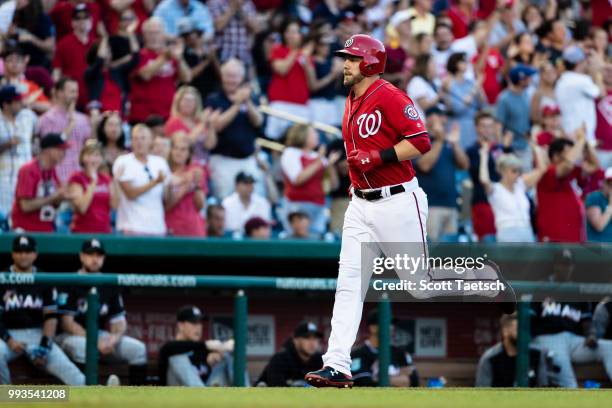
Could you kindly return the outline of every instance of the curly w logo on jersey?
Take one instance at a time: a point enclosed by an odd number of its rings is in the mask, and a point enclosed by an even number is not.
[[[368,114],[364,113],[358,117],[357,122],[360,137],[365,138],[375,135],[379,130],[381,126],[382,122],[382,116],[380,110],[375,110],[373,114],[372,113]]]

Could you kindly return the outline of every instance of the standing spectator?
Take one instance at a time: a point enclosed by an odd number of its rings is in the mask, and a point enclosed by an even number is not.
[[[292,338],[286,341],[282,350],[272,356],[269,362],[264,369],[259,378],[255,383],[256,386],[281,387],[295,386],[298,387],[304,387],[304,376],[310,370],[319,368],[323,365],[320,349],[320,342],[323,335],[319,330],[316,324],[312,322],[302,322],[295,329]]]
[[[99,295],[98,324],[98,350],[101,361],[129,363],[129,379],[130,385],[144,385],[146,377],[147,361],[146,347],[143,342],[126,334],[127,328],[126,312],[122,296],[117,287],[102,287],[96,288]],[[81,365],[85,364],[87,340],[87,315],[89,287],[72,287],[63,289],[58,297],[58,311],[61,315],[61,325],[63,333],[58,336],[57,342],[60,346],[72,360]],[[104,266],[106,253],[103,244],[96,238],[83,241],[79,255],[81,266],[77,273],[81,275],[100,274]]]
[[[192,77],[190,85],[194,87],[199,91],[204,99],[212,92],[219,88],[220,78],[220,66],[212,39],[205,38],[202,31],[188,18],[183,18],[178,25],[179,34],[184,41],[185,47],[183,55],[186,62],[190,68]]]
[[[612,167],[612,80],[612,63],[607,63],[604,68],[604,83],[606,88],[606,92],[596,105],[597,125],[595,132],[596,138],[598,142],[597,147],[597,152],[600,163],[603,168]]]
[[[253,217],[246,222],[244,226],[245,234],[247,238],[262,240],[267,240],[271,238],[271,226],[269,222],[260,217]]]
[[[425,117],[425,111],[438,105],[441,101],[441,97],[438,92],[437,87],[434,83],[436,76],[436,66],[434,61],[430,54],[423,54],[416,57],[415,67],[413,73],[414,74],[407,87],[407,93],[414,102],[420,117]]]
[[[612,166],[605,171],[605,179],[600,190],[590,193],[586,198],[585,204],[587,219],[587,237],[589,242],[612,242]]]
[[[335,100],[337,79],[342,76],[343,68],[343,62],[339,59],[331,56],[331,47],[334,41],[332,37],[328,36],[326,37],[317,37],[314,39],[315,45],[313,57],[313,64],[309,64],[305,66],[310,84],[309,87],[312,94],[312,98],[309,102],[313,121],[336,126],[340,125],[342,118],[342,113],[338,112]]]
[[[136,16],[136,14],[131,8],[127,8],[121,12],[121,17],[117,31],[111,31],[112,34],[108,37],[108,42],[110,49],[112,67],[121,66],[126,62],[137,60],[140,46],[137,35],[140,31],[139,21]],[[115,75],[115,79],[118,83],[120,88],[125,91],[125,97],[129,91],[130,74],[132,73],[122,69],[120,78]],[[144,0],[135,0],[136,5]],[[123,114],[127,115],[127,108]],[[115,0],[113,2],[119,5],[119,3]],[[129,2],[133,0],[125,0]]]
[[[225,230],[225,210],[222,205],[216,204],[212,204],[207,207],[206,215],[207,225],[207,236],[215,238],[224,238],[229,237]]]
[[[328,160],[325,156],[325,146],[321,146],[318,151],[313,150],[319,145],[319,136],[311,126],[298,124],[293,126],[289,131],[287,137],[287,146],[281,156],[281,166],[285,182],[284,200],[283,209],[285,216],[297,211],[307,213],[311,222],[311,233],[322,235],[326,229],[327,217],[325,213],[325,203],[326,197],[322,182],[327,168],[333,178],[337,177],[333,166],[341,156],[337,150],[331,153]],[[285,230],[290,230],[285,222]]]
[[[514,1],[506,1],[504,5],[499,12],[499,19],[493,27],[488,40],[491,46],[501,50],[505,51],[515,37],[526,31],[526,27],[522,21],[516,14],[514,3]]]
[[[192,157],[193,148],[187,135],[182,132],[178,132],[173,135],[169,161],[169,165],[172,172],[170,183],[171,194],[166,209],[165,219],[168,233],[175,236],[205,236],[206,232],[203,219],[200,213],[205,204],[206,184],[206,179],[203,168],[196,163],[192,163]]]
[[[434,44],[431,50],[431,54],[435,62],[436,70],[436,79],[442,81],[446,78],[447,74],[446,68],[448,59],[453,52],[452,46],[454,39],[451,27],[443,23],[437,23],[434,33]]]
[[[236,176],[235,183],[235,192],[223,199],[222,204],[225,210],[226,216],[226,220],[225,227],[227,231],[236,232],[242,232],[247,221],[253,217],[259,217],[268,222],[271,220],[271,208],[268,201],[254,192],[254,178],[247,173],[241,172]]]
[[[79,91],[78,83],[73,79],[65,77],[57,81],[54,87],[54,93],[53,106],[45,114],[41,116],[38,123],[37,134],[42,135],[49,133],[58,133],[64,135],[69,144],[64,161],[58,167],[57,171],[59,179],[63,184],[67,181],[71,174],[79,169],[78,158],[82,147],[86,139],[92,136],[92,132],[91,127],[87,116],[77,111],[75,106],[77,102]]]
[[[385,41],[384,43],[387,54],[387,60],[383,77],[385,79],[392,83],[400,89],[405,89],[412,74],[415,62],[413,55],[413,47],[411,23],[411,18],[408,10],[402,10],[395,13],[390,19],[389,24],[385,31]]]
[[[179,131],[186,133],[190,144],[193,150],[192,160],[196,163],[203,164],[208,161],[209,151],[215,147],[217,143],[217,136],[214,124],[217,120],[220,112],[209,109],[202,110],[202,99],[197,89],[191,86],[182,86],[177,91],[173,99],[170,117],[166,123],[164,128],[164,132],[168,137]]]
[[[542,64],[542,65],[539,71],[539,82],[538,87],[534,93],[531,100],[530,109],[531,114],[530,115],[532,122],[536,123],[540,121],[540,114],[546,106],[558,107],[559,105],[556,98],[555,91],[555,84],[557,80],[557,73],[555,68],[551,62],[547,61]]]
[[[90,34],[92,29],[92,18],[89,10],[83,2],[76,6],[72,12],[72,23],[73,31],[58,42],[53,61],[53,76],[56,81],[65,76],[74,79],[78,84],[78,94],[77,107],[81,109],[85,108],[89,99],[87,92],[87,87],[85,81],[85,73],[87,69],[87,55],[89,50],[93,43],[93,39]]]
[[[540,40],[536,47],[536,52],[543,54],[555,65],[560,61],[566,45],[567,37],[567,30],[563,21],[559,19],[545,21],[536,31]]]
[[[536,135],[536,140],[539,146],[548,146],[554,140],[558,138],[568,138],[561,127],[559,106],[553,105],[551,106],[544,106],[540,113],[539,118],[541,118],[542,127],[542,131]]]
[[[190,17],[200,30],[204,32],[207,37],[212,37],[214,34],[213,20],[209,11],[208,7],[198,0],[162,0],[157,6],[153,12],[153,16],[158,18],[163,25],[164,32],[170,36],[178,36],[177,22],[183,17]],[[143,32],[144,28],[145,22],[143,25]]]
[[[0,231],[7,228],[8,213],[12,209],[19,169],[32,158],[32,139],[37,118],[35,114],[29,109],[23,107],[22,96],[13,85],[5,85],[0,88],[0,214]]]
[[[413,35],[417,35],[423,33],[429,35],[433,35],[435,24],[435,18],[431,11],[433,0],[415,0],[412,7],[408,9],[411,17],[411,26]]]
[[[113,165],[113,175],[119,184],[120,197],[117,212],[117,230],[126,235],[165,235],[166,229],[164,218],[164,202],[168,200],[168,194],[167,181],[171,174],[167,162],[162,158],[149,154],[153,142],[152,131],[144,125],[138,124],[132,130],[132,152],[118,158]]]
[[[251,36],[257,31],[258,25],[256,18],[256,10],[251,0],[208,0],[207,5],[214,21],[216,43],[219,53],[221,62],[225,62],[231,58],[236,58],[242,61],[248,67],[252,67],[251,45]]]
[[[295,115],[305,119],[310,119],[310,111],[308,107],[309,93],[309,86],[305,66],[311,63],[310,59],[315,45],[311,42],[302,47],[302,37],[299,24],[296,20],[288,19],[282,27],[282,43],[274,47],[271,52],[270,61],[273,73],[268,90],[268,98],[270,102],[270,108]],[[267,136],[273,139],[279,139],[290,126],[290,122],[272,116],[268,116],[265,132]]]
[[[104,162],[103,166],[106,173],[110,175],[113,164],[118,157],[128,152],[125,145],[126,139],[119,113],[115,112],[106,112],[98,125],[96,133],[98,142],[101,144]]]
[[[586,136],[589,143],[595,143],[596,112],[595,107],[596,99],[605,94],[606,90],[602,75],[603,63],[593,55],[588,58],[582,49],[577,46],[571,46],[563,51],[563,62],[566,70],[560,76],[555,87],[555,93],[561,111],[562,125],[567,134],[573,134],[581,125],[586,124]]]
[[[101,20],[102,17],[100,4],[98,2],[91,0],[59,0],[50,11],[49,15],[55,27],[56,38],[58,42],[73,31],[73,28],[71,23],[74,10],[78,7],[86,8],[92,18],[92,30],[90,34],[94,40],[99,35],[106,34],[104,26]]]
[[[231,193],[236,175],[241,172],[249,173],[258,179],[259,172],[255,155],[255,141],[259,134],[259,128],[263,122],[263,117],[257,108],[257,102],[248,85],[243,85],[246,72],[243,64],[234,58],[223,64],[221,71],[221,90],[208,96],[205,104],[214,109],[218,109],[222,111],[214,126],[218,134],[218,142],[210,157],[209,167],[211,172],[212,192],[215,197],[222,199]]]
[[[514,313],[513,315],[503,315],[500,319],[501,342],[499,342],[485,351],[480,358],[478,365],[476,376],[476,387],[513,387],[517,386],[516,372],[518,349],[517,345],[518,341],[518,328],[517,317]],[[546,356],[546,352],[530,344],[529,349],[529,387],[546,387],[549,383]]]
[[[42,88],[34,82],[26,78],[25,74],[29,59],[23,48],[16,41],[10,40],[4,44],[4,50],[2,54],[4,65],[4,75],[0,81],[0,85],[13,85],[22,96],[22,101],[27,107],[40,114],[46,112],[50,107],[49,101]]]
[[[431,241],[436,242],[445,236],[456,234],[458,229],[458,220],[457,201],[458,195],[456,187],[456,169],[467,170],[470,164],[467,156],[461,147],[460,140],[460,127],[455,123],[450,132],[446,131],[447,120],[446,113],[438,108],[429,108],[426,114],[427,126],[431,140],[431,150],[417,160],[415,167],[420,185],[428,196],[429,211],[427,219],[427,236]]]
[[[131,71],[138,64],[138,54],[139,46],[133,31],[130,36],[130,49],[131,53],[124,57],[119,61],[112,62],[112,54],[108,37],[105,37],[92,45],[87,55],[87,59],[88,67],[85,72],[84,76],[87,86],[87,92],[90,101],[88,107],[97,109],[102,112],[111,111],[121,112],[122,116],[126,113],[125,104],[127,101],[128,89],[126,79]],[[134,24],[132,29],[136,29]]]
[[[457,0],[455,5],[450,7],[447,13],[448,16],[452,22],[452,27],[454,38],[462,38],[468,35],[469,26],[478,16],[475,0]]]
[[[472,32],[469,36],[454,42],[453,47],[454,50],[466,52],[473,68],[473,72],[469,72],[475,76],[482,75],[482,88],[489,104],[493,106],[502,90],[502,68],[504,67],[505,59],[501,52],[496,48],[488,46],[487,41],[491,26],[486,22],[477,22]]]
[[[13,230],[21,229],[25,231],[48,232],[53,232],[56,208],[64,199],[68,198],[67,189],[61,185],[56,172],[56,166],[64,159],[65,151],[70,146],[61,135],[56,133],[51,133],[44,136],[40,143],[41,150],[38,157],[26,163],[19,169],[14,200],[11,213]]]
[[[483,106],[485,97],[482,93],[481,83],[466,78],[466,74],[468,67],[465,53],[454,53],[448,58],[447,69],[449,76],[445,88],[445,105],[450,111],[451,123],[458,123],[460,127],[460,132],[461,136],[460,141],[461,147],[465,149],[473,144],[476,140],[476,133],[474,125],[474,118],[476,114]]]
[[[153,155],[160,157],[166,161],[170,160],[169,159],[171,148],[171,140],[163,134],[162,135],[154,134],[153,144],[150,153]],[[184,134],[184,132],[180,131],[176,133]]]
[[[521,175],[522,167],[520,160],[514,154],[507,154],[499,156],[495,164],[498,172],[501,176],[500,182],[491,182],[489,174],[489,146],[485,143],[480,149],[480,181],[484,187],[495,218],[496,242],[535,242],[535,237],[531,226],[530,209],[530,203],[527,196],[527,191],[536,185],[547,169],[547,162],[539,147],[537,151],[537,167],[528,173]]]
[[[159,115],[165,119],[169,116],[173,97],[176,90],[176,81],[189,82],[191,78],[190,70],[183,58],[183,45],[178,41],[174,40],[170,41],[170,45],[166,46],[164,27],[162,21],[157,17],[152,17],[143,24],[142,29],[144,41],[144,47],[140,50],[138,64],[131,76],[131,84],[130,99],[131,107],[129,119],[131,123],[143,122],[151,115]],[[166,0],[170,2],[177,2],[180,0]]]
[[[127,15],[131,16],[129,23],[135,22],[139,31],[142,24],[150,15],[156,4],[156,2],[150,2],[146,0],[126,0],[122,1],[112,0],[102,0],[100,1],[104,22],[109,34],[113,36],[121,31],[121,26],[125,23],[125,19]]]
[[[541,241],[564,242],[584,242],[586,239],[584,206],[572,186],[572,181],[578,178],[581,173],[581,168],[576,164],[581,157],[586,142],[583,130],[577,133],[576,143],[566,139],[556,139],[550,144],[548,153],[550,160],[550,165],[537,187],[537,200],[538,204],[537,219],[538,236]]]
[[[480,167],[480,150],[483,145],[490,145],[489,150],[489,176],[492,182],[496,182],[500,180],[500,176],[495,167],[495,159],[504,152],[508,153],[512,151],[508,140],[504,140],[504,145],[499,144],[499,140],[496,134],[496,123],[494,117],[489,113],[484,111],[478,113],[475,118],[475,123],[477,135],[477,141],[470,147],[466,151],[470,161],[470,176],[473,186],[471,217],[474,231],[480,241],[494,241],[496,232],[495,225],[495,219],[492,208],[488,201],[486,192],[483,185],[480,181],[479,173]]]
[[[526,90],[530,83],[530,78],[536,71],[532,68],[526,65],[518,64],[510,70],[509,76],[510,82],[508,88],[501,93],[497,101],[496,112],[497,119],[502,126],[504,131],[510,131],[513,135],[512,145],[515,153],[519,158],[523,164],[523,169],[531,169],[531,152],[529,148],[528,141],[530,129],[530,106],[529,97]]]
[[[29,57],[29,66],[40,67],[47,69],[51,69],[51,62],[49,58],[56,50],[56,44],[53,24],[49,16],[44,9],[42,0],[29,0],[25,1],[16,1],[16,8],[11,27],[8,33],[15,36],[19,44],[24,50]]]
[[[70,178],[68,188],[70,200],[74,207],[75,214],[72,220],[71,231],[77,233],[111,233],[111,208],[116,208],[118,196],[115,185],[110,176],[101,172],[103,163],[102,148],[95,138],[87,141],[81,151],[79,160],[82,170],[74,173]]]

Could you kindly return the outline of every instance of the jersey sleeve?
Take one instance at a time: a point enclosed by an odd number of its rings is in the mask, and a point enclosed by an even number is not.
[[[396,133],[397,142],[404,138],[410,138],[427,133],[425,126],[412,100],[406,94],[396,93],[390,98],[385,98],[386,102],[385,110],[385,118]]]

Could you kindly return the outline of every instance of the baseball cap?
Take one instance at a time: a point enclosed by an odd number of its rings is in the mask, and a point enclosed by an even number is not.
[[[0,88],[0,105],[5,103],[9,103],[18,100],[22,100],[22,94],[18,92],[17,88],[12,85],[5,85]]]
[[[550,116],[558,115],[560,114],[560,110],[558,106],[556,105],[545,105],[542,109],[541,113],[543,117]]]
[[[57,148],[66,149],[70,147],[70,143],[66,141],[64,136],[58,133],[48,133],[41,139],[40,146],[41,150],[49,148]]]
[[[74,19],[79,16],[84,17],[88,17],[91,15],[90,11],[85,3],[79,3],[73,8],[72,13],[72,19]]]
[[[91,254],[95,253],[103,255],[107,254],[106,253],[103,245],[102,242],[97,239],[93,238],[95,239],[90,239],[83,242],[81,249],[81,252],[87,254]]]
[[[187,305],[180,308],[177,313],[177,322],[181,322],[200,323],[204,319],[204,315],[198,307],[194,305]]]
[[[523,64],[518,64],[510,70],[509,77],[511,82],[516,85],[517,84],[524,79],[529,77],[533,75],[537,72],[534,68]]]
[[[236,177],[235,179],[235,183],[254,183],[255,179],[254,178],[251,174],[244,172],[239,172]]]
[[[19,235],[14,238],[12,245],[12,252],[36,252],[37,248],[37,244],[34,238],[26,235]]]
[[[570,63],[574,65],[586,60],[586,55],[584,51],[579,47],[575,45],[573,45],[566,48],[563,52],[562,56],[563,60]]]
[[[408,20],[412,20],[413,12],[409,10],[401,10],[393,14],[388,22],[393,26],[396,27]]]
[[[605,172],[605,173],[604,177],[606,181],[611,180],[612,180],[612,167],[608,167]]]
[[[320,338],[324,337],[321,331],[319,331],[318,326],[312,322],[306,321],[301,323],[294,329],[293,337],[298,338],[303,338],[313,336]]]
[[[247,236],[250,236],[251,232],[259,228],[266,226],[270,226],[271,224],[262,218],[260,217],[252,217],[246,222],[244,226],[245,232]]]

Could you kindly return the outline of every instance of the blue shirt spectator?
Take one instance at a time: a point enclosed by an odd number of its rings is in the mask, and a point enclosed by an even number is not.
[[[605,175],[605,180],[601,190],[595,191],[587,195],[585,205],[587,216],[587,235],[588,241],[595,242],[612,242],[612,167],[606,170]]]
[[[178,22],[185,17],[190,17],[198,29],[205,33],[206,38],[212,38],[214,31],[213,20],[207,7],[201,2],[197,0],[162,0],[155,9],[153,15],[160,18],[164,22],[165,32],[169,35],[174,36],[178,36]]]

